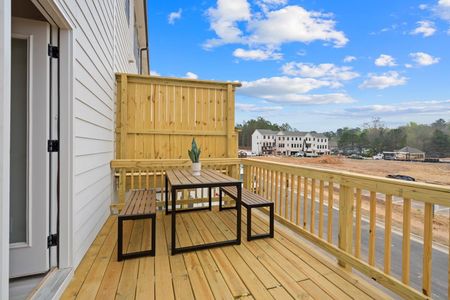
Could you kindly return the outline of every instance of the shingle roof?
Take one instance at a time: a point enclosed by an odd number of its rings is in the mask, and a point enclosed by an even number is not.
[[[424,152],[416,148],[411,147],[407,146],[401,149],[396,151],[397,152],[414,153],[420,153],[418,154],[424,153]]]
[[[262,134],[271,135],[275,135],[279,132],[265,129],[257,129],[254,131],[257,131],[261,133]]]

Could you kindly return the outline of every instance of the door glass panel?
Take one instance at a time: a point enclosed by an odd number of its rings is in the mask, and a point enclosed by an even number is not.
[[[11,46],[11,109],[11,116],[10,171],[10,243],[14,243],[27,242],[27,170],[27,151],[28,107],[28,53],[27,55],[28,41],[24,39],[13,38]]]

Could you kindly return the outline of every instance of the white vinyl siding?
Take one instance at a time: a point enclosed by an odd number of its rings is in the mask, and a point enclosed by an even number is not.
[[[130,26],[125,11],[125,0],[88,1],[76,0],[59,0],[60,7],[74,27],[73,34],[73,97],[74,158],[73,167],[74,172],[73,193],[73,242],[74,268],[78,265],[109,215],[111,201],[113,197],[113,180],[111,175],[110,162],[114,157],[115,81],[115,72],[137,73],[137,65],[128,61],[134,57],[134,1],[130,0]]]

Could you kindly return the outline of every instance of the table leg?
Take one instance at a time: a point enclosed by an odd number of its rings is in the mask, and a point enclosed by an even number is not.
[[[241,212],[242,208],[241,207],[242,191],[242,187],[240,183],[236,186],[237,188],[237,197],[236,201],[237,215],[237,238],[238,244],[241,244]]]
[[[169,200],[168,195],[169,197],[168,184],[168,179],[166,174],[165,179],[165,189],[164,193],[165,197],[165,214],[167,215],[169,212],[168,207],[169,209]]]
[[[172,241],[171,245],[172,249],[171,253],[172,255],[176,254],[176,189],[172,188],[171,193],[172,202],[171,219],[171,237]]]
[[[212,189],[210,186],[208,189],[209,206],[209,208],[210,212],[212,209]]]

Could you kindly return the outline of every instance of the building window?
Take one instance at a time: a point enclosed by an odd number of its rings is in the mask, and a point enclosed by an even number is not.
[[[130,24],[130,0],[125,0],[125,12],[128,24],[129,26]]]

